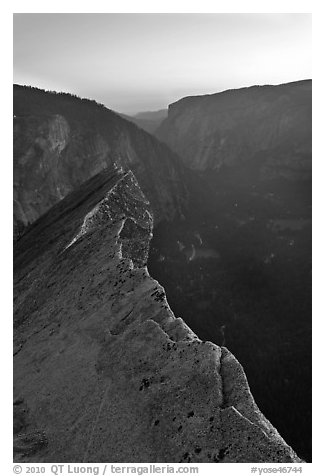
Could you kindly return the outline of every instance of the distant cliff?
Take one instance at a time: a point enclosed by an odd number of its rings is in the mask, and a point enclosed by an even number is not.
[[[66,94],[46,92],[39,89],[14,85],[14,222],[16,231],[34,221],[56,203],[91,177],[113,164],[133,171],[150,201],[156,221],[163,219],[171,219],[179,213],[186,200],[187,193],[182,176],[183,172],[179,159],[165,145],[160,143],[153,137],[108,109],[94,101],[87,100]]]
[[[111,168],[94,176],[36,221],[16,244],[14,262],[15,276],[14,303],[14,452],[16,461],[31,462],[169,462],[173,463],[206,462],[297,462],[301,461],[261,413],[254,402],[242,367],[227,349],[198,339],[181,318],[175,318],[167,302],[164,290],[148,273],[146,266],[149,244],[152,234],[152,217],[146,200],[132,172],[124,173]]]
[[[309,179],[311,175],[311,104],[312,86],[311,79],[277,86],[256,86],[209,95],[186,97],[170,105],[167,118],[156,132],[156,136],[181,156],[185,164],[196,170],[218,170],[225,167],[233,167],[254,160],[259,170],[259,176],[262,180],[282,177],[288,179]]]
[[[139,127],[152,134],[154,134],[164,119],[167,117],[168,113],[167,109],[163,109],[156,111],[151,111],[139,113],[134,116],[130,116],[123,114],[119,113],[119,115],[129,121],[134,123]]]

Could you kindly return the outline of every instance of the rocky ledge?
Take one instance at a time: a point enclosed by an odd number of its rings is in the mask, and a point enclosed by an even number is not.
[[[85,183],[80,190],[72,193],[37,221],[18,242],[15,255],[14,438],[15,461],[32,462],[290,462],[301,461],[256,406],[241,365],[227,349],[200,340],[181,319],[174,316],[167,302],[164,290],[148,273],[146,263],[152,228],[152,219],[147,200],[142,193],[132,172],[118,174],[108,170]]]

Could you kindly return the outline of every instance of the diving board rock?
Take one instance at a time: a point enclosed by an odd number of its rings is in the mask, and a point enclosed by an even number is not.
[[[26,462],[120,462],[128,463],[155,462],[183,463],[220,462],[301,462],[299,458],[261,413],[254,402],[242,367],[228,350],[200,340],[181,318],[176,318],[168,304],[164,290],[149,274],[146,265],[152,230],[152,218],[149,205],[132,172],[110,172],[90,180],[78,191],[68,196],[32,225],[17,243],[15,255],[15,321],[14,393],[16,405],[24,405],[26,417],[17,418],[15,441],[15,460]]]

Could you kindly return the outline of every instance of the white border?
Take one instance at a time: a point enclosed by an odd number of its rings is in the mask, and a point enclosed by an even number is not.
[[[177,1],[151,2],[142,0],[113,2],[103,1],[65,1],[59,0],[53,3],[36,1],[19,1],[7,2],[2,6],[1,21],[2,66],[1,73],[2,99],[4,106],[1,110],[1,126],[2,136],[5,140],[5,146],[2,150],[1,164],[2,168],[1,205],[1,235],[2,265],[1,284],[2,296],[1,335],[2,339],[1,352],[1,361],[5,364],[2,368],[2,390],[1,394],[2,428],[3,435],[1,448],[4,455],[0,461],[1,474],[12,474],[12,442],[11,438],[12,416],[12,299],[12,180],[12,128],[11,124],[12,112],[12,13],[52,12],[77,13],[115,12],[154,13],[297,13],[313,12],[313,17],[313,158],[313,252],[314,258],[313,289],[314,293],[313,302],[314,311],[313,336],[313,420],[314,424],[313,439],[313,464],[304,465],[303,474],[322,474],[321,466],[323,455],[322,422],[323,414],[323,385],[324,371],[322,363],[322,352],[324,336],[323,327],[325,316],[323,300],[324,288],[323,282],[324,266],[324,227],[323,222],[325,202],[323,191],[325,178],[324,169],[324,93],[325,83],[323,61],[323,53],[325,21],[320,2],[292,1],[276,1],[270,2],[244,1],[213,2],[209,1]],[[250,474],[250,465],[244,464],[218,466],[218,472],[222,474]],[[214,474],[217,468],[213,465],[204,465],[204,470],[200,474]],[[265,463],[264,467],[271,466]]]

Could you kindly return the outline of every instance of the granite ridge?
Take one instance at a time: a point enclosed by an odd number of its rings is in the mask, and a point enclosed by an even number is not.
[[[142,192],[133,173],[111,174],[105,186],[100,188],[96,200],[83,192],[76,203],[68,195],[60,205],[60,212],[53,208],[51,221],[45,226],[40,218],[31,231],[21,238],[17,255],[15,298],[14,422],[15,426],[14,448],[16,461],[33,462],[198,462],[302,462],[262,414],[253,400],[243,368],[227,349],[199,339],[180,317],[175,317],[168,304],[164,288],[149,275],[146,265],[153,226],[153,220],[148,201]],[[34,244],[41,251],[28,260],[24,257],[37,236],[48,244],[44,247]]]

